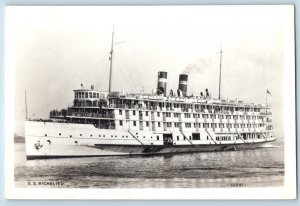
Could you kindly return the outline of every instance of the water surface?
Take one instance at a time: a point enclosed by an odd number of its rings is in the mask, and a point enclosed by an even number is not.
[[[194,188],[217,187],[249,187],[282,186],[284,182],[284,163],[283,142],[275,142],[268,147],[251,150],[201,153],[144,157],[139,156],[133,157],[102,157],[72,158],[41,160],[26,160],[25,147],[24,143],[15,143],[15,149],[16,156],[15,165],[15,183],[17,187],[57,187],[80,188]]]

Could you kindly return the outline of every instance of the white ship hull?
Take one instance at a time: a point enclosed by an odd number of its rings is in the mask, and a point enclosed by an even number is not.
[[[172,132],[172,142],[165,143],[164,138],[165,133],[156,133],[152,131],[135,131],[117,130],[99,129],[89,124],[60,123],[52,122],[45,122],[25,121],[25,131],[26,151],[27,159],[55,158],[66,157],[81,157],[104,156],[116,156],[168,154],[219,151],[250,149],[260,147],[264,144],[275,140],[274,137],[268,136],[265,138],[241,140],[243,139],[234,139],[235,133],[223,133],[228,136],[232,136],[232,140],[218,141],[213,137],[209,138],[207,132],[200,132],[200,140],[190,140],[184,139],[184,135],[189,136],[190,133]]]

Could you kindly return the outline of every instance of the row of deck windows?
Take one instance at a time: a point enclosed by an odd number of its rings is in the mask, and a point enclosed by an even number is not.
[[[243,120],[248,119],[246,120],[251,120],[262,119],[263,117],[258,116],[242,115],[218,115],[210,114],[212,115],[206,114],[193,114],[194,119],[195,118],[199,118],[201,117],[204,119],[210,118],[212,119],[216,119],[218,116],[218,119],[224,119],[224,117],[228,120],[232,119],[236,120],[240,119]],[[191,118],[191,114],[189,113],[184,113],[184,118]],[[172,113],[168,112],[165,113],[166,117],[172,117]],[[178,118],[180,115],[180,113],[173,113],[173,117]],[[149,112],[147,110],[145,113],[145,116],[149,116]],[[133,116],[137,115],[136,114],[136,111],[133,110]],[[122,110],[119,110],[119,115],[122,115]],[[160,117],[160,112],[157,112],[157,117]],[[142,112],[141,111],[139,115],[142,116]]]
[[[216,136],[216,140],[219,141],[228,141],[235,140],[230,136]],[[197,137],[193,135],[193,139],[192,136],[188,136],[189,140],[200,140],[200,133]],[[247,134],[249,135],[245,136],[245,139],[254,139],[256,138],[255,134]],[[111,135],[111,138],[115,137],[116,138],[119,136],[117,135]],[[126,135],[122,135],[122,138],[128,138],[128,136]],[[241,137],[239,136],[237,136],[236,139],[237,140],[241,139]],[[155,139],[159,140],[160,139],[159,136],[155,136],[158,137]],[[260,135],[257,135],[257,138],[260,139]],[[179,136],[177,136],[177,140],[180,140]],[[186,140],[188,139],[184,136],[183,139]],[[94,136],[91,133],[90,137]],[[207,135],[207,140],[209,140],[208,136]],[[59,133],[59,136],[61,136],[61,133]],[[47,134],[45,134],[45,137],[47,137]],[[102,137],[105,137],[105,135],[102,135]],[[140,136],[134,136],[137,138]],[[47,141],[50,143],[51,143],[50,140]],[[100,133],[98,136],[101,137]],[[70,135],[70,139],[72,136],[73,135]],[[144,135],[143,138],[146,138]],[[153,138],[151,135],[151,139]],[[136,133],[137,135],[139,134],[137,133]],[[82,134],[79,135],[82,136]]]
[[[76,92],[75,95],[75,99],[86,98],[99,98],[99,93],[97,92]]]
[[[216,139],[218,141],[231,141],[231,136],[217,136]]]
[[[166,108],[168,109],[179,108],[183,110],[193,109],[201,111],[205,111],[205,110],[209,111],[220,112],[232,112],[236,111],[255,112],[260,112],[262,108],[258,108],[253,105],[243,106],[242,107],[236,106],[223,105],[221,106],[215,105],[201,104],[183,103],[163,102],[156,102],[144,100],[145,101],[140,100],[140,105],[145,105],[147,109],[148,108]],[[130,108],[133,106],[131,105],[137,105],[137,100],[125,99],[110,99],[110,104],[122,105],[119,107],[123,107],[126,106]]]
[[[111,138],[115,137],[116,138],[119,136],[115,135],[116,136],[111,135]],[[126,136],[122,135],[122,138],[126,138],[124,137],[128,138],[127,134]],[[47,137],[49,135],[46,134],[43,136]],[[93,137],[92,133],[91,135],[90,133],[90,137]],[[157,136],[157,140],[159,140],[159,136]],[[70,139],[71,138],[74,136],[70,135]],[[59,133],[59,136],[61,136],[61,133]],[[80,134],[80,137],[82,137],[82,134]],[[105,135],[102,135],[102,137],[105,137]],[[100,133],[98,136],[101,137]],[[134,137],[138,138],[138,136],[136,136]],[[151,135],[151,140],[153,138]],[[137,133],[136,133],[137,135],[139,134]],[[145,136],[142,137],[145,138]]]
[[[225,128],[226,125],[226,128],[252,128],[263,127],[266,125],[262,124],[236,124],[214,123],[193,123],[194,127],[197,128],[201,128],[201,124],[202,126],[202,128]],[[170,128],[174,125],[175,128],[179,128],[180,127],[180,123],[178,122],[173,122],[175,123],[169,122],[168,123],[167,121],[166,126]],[[186,128],[190,128],[192,127],[192,123],[184,123],[184,124]],[[137,126],[137,122],[135,121],[133,121],[133,126]],[[149,127],[149,121],[146,121],[146,127]],[[123,126],[123,122],[124,121],[120,120],[120,126]],[[158,127],[161,127],[161,122],[158,122]],[[144,123],[140,122],[140,126],[141,125]]]

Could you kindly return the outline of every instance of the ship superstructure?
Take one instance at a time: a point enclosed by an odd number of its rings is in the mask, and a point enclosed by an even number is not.
[[[95,90],[93,86],[87,88],[82,84],[80,89],[74,90],[74,101],[72,106],[61,110],[54,110],[50,112],[50,120],[34,121],[25,121],[26,150],[28,159],[39,158],[94,156],[121,155],[143,155],[173,153],[212,151],[237,150],[248,148],[255,148],[265,143],[275,140],[272,123],[270,107],[266,104],[246,103],[242,101],[221,99],[219,94],[219,99],[212,98],[208,89],[197,96],[188,95],[188,74],[179,74],[178,90],[167,90],[167,71],[158,71],[157,87],[153,93],[149,94],[144,93],[132,94],[111,91],[111,80],[108,93]],[[110,58],[112,63],[113,40]],[[110,80],[112,72],[112,65],[111,63],[110,74]]]

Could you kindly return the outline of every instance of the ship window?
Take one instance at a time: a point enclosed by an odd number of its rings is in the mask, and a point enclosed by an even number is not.
[[[122,135],[122,138],[124,138],[124,135]]]
[[[189,140],[191,140],[191,136],[189,136]]]
[[[114,136],[117,138],[117,135]]]
[[[98,136],[101,137],[101,135]]]
[[[138,133],[135,134],[138,135]]]
[[[113,137],[113,135],[110,136]]]
[[[122,110],[119,110],[119,115],[122,115]]]
[[[102,136],[105,137],[105,135]]]
[[[179,127],[179,123],[177,122],[175,122],[174,125],[175,127]]]
[[[79,142],[75,141],[73,141],[77,144]]]
[[[128,138],[128,136],[125,137]]]
[[[159,136],[157,136],[157,140],[159,140]]]
[[[145,136],[142,137],[145,138]]]
[[[157,117],[160,117],[160,112],[157,112]]]
[[[97,98],[99,98],[99,93],[97,93]]]
[[[92,98],[92,94],[93,93],[89,92],[89,98]]]
[[[59,136],[61,136],[61,133],[59,133]]]
[[[179,140],[179,136],[177,136],[177,140]]]
[[[89,93],[85,92],[85,98],[88,98],[88,94]]]
[[[92,134],[89,136],[92,137]]]
[[[149,122],[147,120],[146,124],[146,127],[149,127]]]
[[[136,121],[133,121],[133,126],[136,126]]]
[[[70,135],[70,139],[72,136],[73,135]]]
[[[121,119],[120,121],[120,126],[124,125],[123,124],[123,121]]]
[[[82,136],[82,134],[79,135]]]
[[[159,121],[158,123],[158,127],[161,127],[161,123]]]
[[[148,116],[148,112],[147,110],[145,115]]]
[[[96,98],[96,93],[93,93],[93,98]]]
[[[188,113],[186,113],[184,114],[185,118],[190,118],[190,114]]]
[[[136,111],[133,111],[133,115],[135,116],[136,115]]]
[[[47,134],[44,135],[47,136]]]

